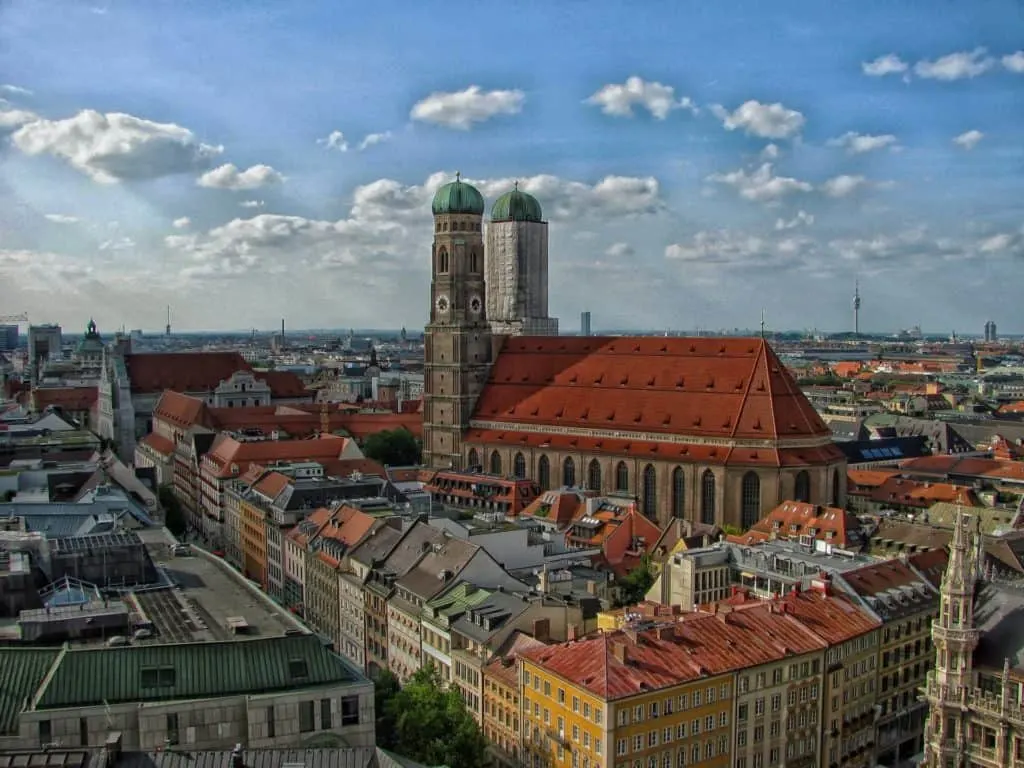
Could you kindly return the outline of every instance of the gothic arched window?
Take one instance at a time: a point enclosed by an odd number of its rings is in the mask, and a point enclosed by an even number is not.
[[[591,490],[600,491],[601,489],[602,473],[599,461],[596,458],[591,460],[588,467],[587,488]]]
[[[760,483],[758,475],[754,471],[749,471],[743,476],[741,492],[741,524],[744,529],[748,529],[758,522],[761,516]]]
[[[832,505],[838,507],[840,503],[840,473],[838,469],[833,472],[832,495]]]
[[[467,461],[470,468],[480,466],[479,454],[475,448],[471,448],[468,455]]]
[[[541,455],[538,461],[537,470],[537,482],[541,489],[542,490],[548,490],[550,487],[550,463],[546,455]]]
[[[643,491],[642,504],[643,514],[650,519],[655,519],[657,515],[657,500],[656,477],[656,471],[653,465],[648,464],[643,471]]]
[[[615,491],[627,492],[629,488],[629,475],[627,463],[621,460],[616,466],[615,485]]]
[[[685,478],[684,471],[682,467],[677,466],[673,471],[672,476],[672,516],[681,519],[685,517]]]
[[[497,450],[492,452],[490,460],[490,473],[494,475],[501,475],[502,471],[502,462],[500,454]]]
[[[575,470],[575,465],[572,457],[567,457],[563,463],[563,486],[568,487],[572,487],[576,485]]]
[[[479,253],[475,250],[470,251],[470,264],[469,271],[472,273],[477,273],[480,271],[479,262]]]
[[[517,452],[514,458],[513,470],[513,474],[516,479],[522,479],[526,477],[526,462],[522,453]]]
[[[701,483],[701,522],[707,524],[711,525],[715,524],[716,512],[716,481],[714,473],[709,468],[703,472]]]
[[[794,497],[796,501],[803,502],[809,502],[811,494],[810,485],[810,475],[806,470],[802,470],[797,475],[795,479]]]
[[[438,273],[445,274],[449,272],[449,255],[446,249],[443,246],[438,252]]]

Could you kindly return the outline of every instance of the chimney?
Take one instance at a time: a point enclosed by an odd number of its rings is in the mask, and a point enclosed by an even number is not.
[[[670,624],[668,625],[664,625],[657,628],[657,636],[659,640],[666,641],[670,641],[674,639],[675,635],[675,626]]]
[[[542,594],[547,594],[549,590],[549,578],[547,564],[544,564],[538,578],[538,591]]]
[[[232,768],[245,768],[245,764],[242,745],[241,743],[237,743],[231,753],[231,764]]]
[[[533,620],[533,630],[532,634],[535,639],[546,643],[550,638],[550,620],[547,618]]]
[[[580,634],[579,626],[575,624],[569,624],[567,627],[567,641],[574,641],[578,639]]]
[[[122,734],[118,731],[112,731],[107,736],[104,745],[104,750],[107,766],[113,766],[118,763],[121,755],[122,747]]]
[[[619,642],[614,642],[612,645],[612,653],[614,657],[619,663],[624,665],[627,664],[627,652],[625,643]]]

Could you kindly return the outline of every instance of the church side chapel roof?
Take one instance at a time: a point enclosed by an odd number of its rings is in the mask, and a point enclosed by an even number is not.
[[[505,339],[474,413],[474,421],[498,423],[470,431],[468,441],[520,444],[567,442],[566,449],[649,454],[653,458],[689,452],[692,461],[800,465],[840,459],[842,453],[832,443],[811,448],[785,446],[787,441],[829,437],[831,433],[766,342],[758,338],[560,337],[512,337]],[[649,434],[643,443],[626,436],[584,449],[580,442],[593,439],[548,433],[520,433],[501,429],[501,423]],[[773,448],[756,450],[701,445],[689,446],[657,439],[661,436],[773,441]]]

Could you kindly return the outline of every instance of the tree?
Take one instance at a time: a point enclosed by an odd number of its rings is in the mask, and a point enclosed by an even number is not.
[[[392,466],[405,466],[418,464],[420,460],[420,447],[419,443],[413,434],[404,427],[392,430],[386,430],[372,434],[366,438],[363,444],[363,452],[366,457],[377,461],[382,464]]]
[[[450,768],[476,768],[489,765],[488,743],[481,729],[455,687],[443,688],[438,671],[431,663],[416,672],[407,684],[384,705],[394,724],[394,751],[415,761],[434,766],[444,765]]]
[[[399,693],[401,689],[398,679],[390,670],[383,670],[374,678],[375,690],[375,721],[376,745],[383,749],[393,749],[395,745],[395,719],[392,715],[392,710],[391,702]]]
[[[186,520],[179,501],[174,495],[170,486],[165,485],[158,488],[158,499],[165,512],[165,525],[170,532],[177,536],[181,536],[185,534],[186,530]]]
[[[644,600],[647,593],[653,585],[656,578],[652,568],[649,555],[644,555],[638,565],[618,581],[620,593],[618,602],[620,606],[633,605]]]

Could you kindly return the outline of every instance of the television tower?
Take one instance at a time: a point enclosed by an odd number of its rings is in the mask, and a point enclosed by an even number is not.
[[[855,292],[853,300],[854,324],[854,332],[855,336],[859,337],[859,313],[861,305],[861,298],[859,292],[859,279],[855,283]]]
[[[165,336],[171,336],[171,309],[169,304],[166,309],[167,313],[167,322],[165,328]]]

